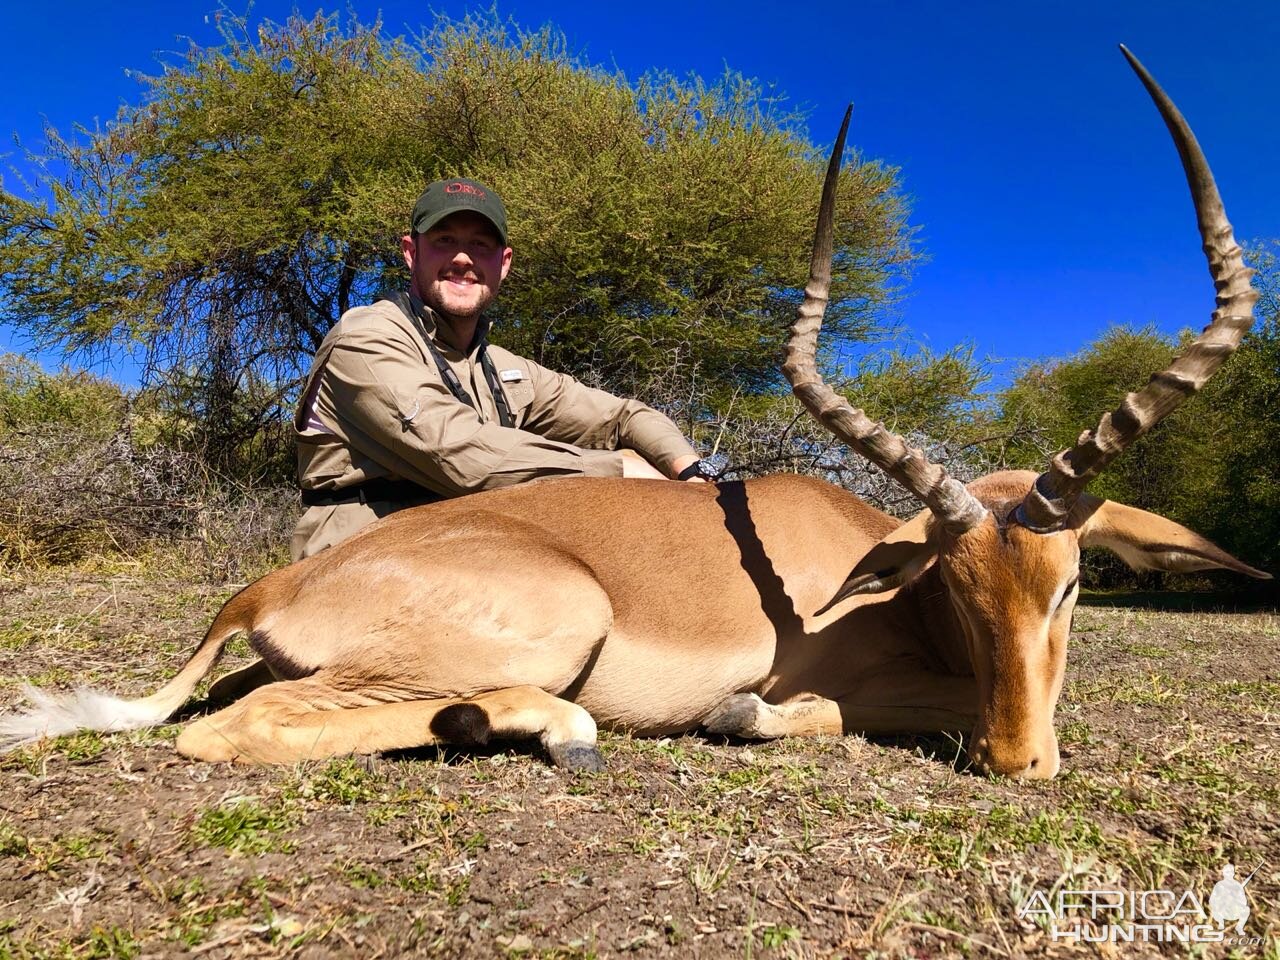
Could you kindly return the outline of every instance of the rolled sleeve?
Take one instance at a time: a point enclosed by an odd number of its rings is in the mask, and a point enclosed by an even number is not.
[[[639,401],[621,399],[601,390],[585,386],[573,378],[527,362],[534,389],[534,398],[524,427],[549,439],[580,447],[607,450],[629,448],[640,454],[661,471],[673,476],[672,464],[680,457],[697,454],[674,422],[664,415]]]
[[[347,440],[393,474],[450,497],[548,477],[575,476],[622,476],[621,455],[582,447],[565,440],[481,421],[475,411],[455,398],[414,344],[372,326],[343,333],[330,352],[316,403],[322,419],[346,435]]]

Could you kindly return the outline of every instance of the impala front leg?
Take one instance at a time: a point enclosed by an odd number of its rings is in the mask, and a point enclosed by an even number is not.
[[[754,693],[731,695],[702,720],[702,724],[708,732],[751,739],[769,739],[786,736],[816,736],[824,734],[840,735],[843,731],[839,702],[806,694],[784,704],[770,704]]]
[[[908,673],[889,674],[872,679],[839,701],[844,732],[874,734],[926,734],[947,731],[971,731],[976,723],[979,699],[976,678],[919,671]]]
[[[768,739],[786,736],[838,735],[852,733],[932,733],[948,730],[971,730],[976,721],[977,693],[975,678],[920,672],[891,675],[865,682],[856,692],[836,700],[805,693],[778,704],[768,703],[755,693],[731,695],[701,722],[709,732],[752,739]]]

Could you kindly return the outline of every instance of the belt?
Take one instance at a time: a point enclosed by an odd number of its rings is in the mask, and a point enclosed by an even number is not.
[[[438,501],[445,498],[409,481],[384,478],[376,478],[357,485],[333,490],[301,490],[302,503],[306,506],[328,506],[358,502],[363,504],[373,502],[403,502],[414,505]]]

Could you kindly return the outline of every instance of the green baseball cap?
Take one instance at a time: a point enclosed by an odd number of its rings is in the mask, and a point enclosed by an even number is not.
[[[479,182],[463,178],[451,178],[431,183],[420,196],[413,209],[411,223],[411,232],[416,235],[425,232],[450,215],[464,211],[477,213],[489,220],[497,232],[503,245],[507,244],[507,220],[503,203],[495,191]]]

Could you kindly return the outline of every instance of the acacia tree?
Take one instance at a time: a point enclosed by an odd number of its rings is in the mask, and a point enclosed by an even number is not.
[[[559,368],[626,386],[674,366],[704,386],[709,399],[776,388],[777,353],[803,281],[822,164],[797,118],[734,73],[712,83],[654,73],[633,82],[580,61],[551,28],[526,33],[495,19],[441,20],[416,38],[388,38],[380,28],[320,15],[250,30],[242,19],[224,18],[220,46],[192,46],[180,61],[143,80],[142,96],[104,129],[63,137],[50,130],[42,180],[21,194],[0,189],[0,318],[43,344],[71,351],[140,351],[151,382],[178,386],[210,452],[220,459],[281,418],[308,358],[342,311],[404,281],[396,240],[424,183],[461,173],[490,182],[507,199],[517,260],[497,309],[493,339]],[[829,342],[866,336],[913,258],[894,169],[858,160],[843,172]]]

